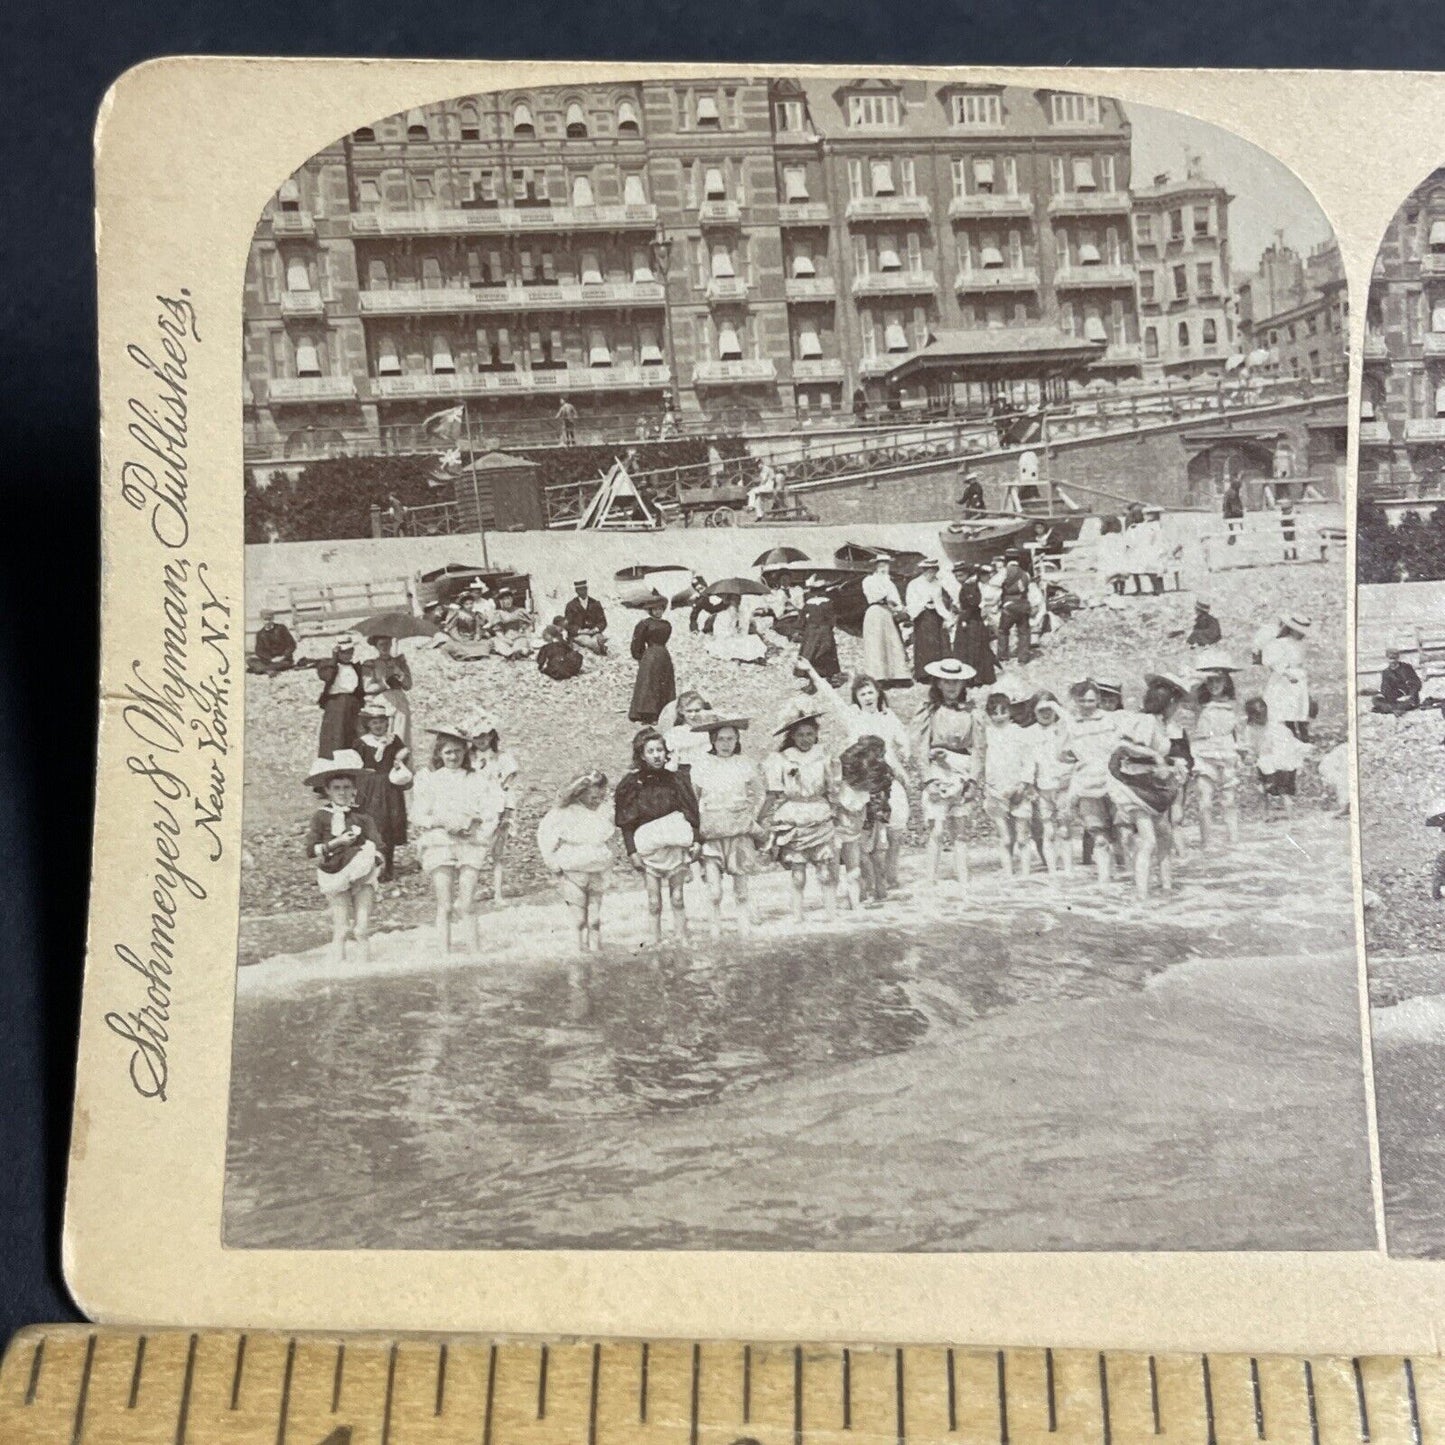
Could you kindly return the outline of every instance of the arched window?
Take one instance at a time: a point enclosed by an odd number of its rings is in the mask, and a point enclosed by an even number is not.
[[[438,334],[432,338],[431,353],[433,374],[453,374],[456,370],[449,341],[444,335]]]
[[[430,133],[426,119],[421,109],[413,109],[407,113],[407,126],[406,135],[408,141],[426,141],[430,139]]]
[[[640,133],[640,125],[636,106],[630,98],[624,98],[619,102],[617,114],[617,127],[619,135],[636,135]]]
[[[581,101],[573,100],[568,102],[565,114],[565,132],[568,138],[585,138],[588,134],[588,127],[585,113]]]
[[[374,142],[376,137],[373,127],[368,126],[358,128],[353,134],[353,139],[355,142],[366,143]]]
[[[279,189],[277,198],[280,211],[284,213],[295,213],[300,211],[301,196],[298,184],[294,177],[286,180]]]
[[[536,129],[531,108],[528,102],[524,100],[518,100],[514,105],[512,111],[512,131],[515,136],[535,136]]]
[[[480,138],[480,123],[478,107],[473,103],[469,101],[462,104],[459,111],[460,132],[462,140],[476,140]]]
[[[595,203],[592,183],[590,177],[580,174],[573,177],[572,184],[572,196],[571,203],[574,207],[583,208],[592,207]]]
[[[307,336],[297,340],[295,354],[296,376],[302,377],[323,375],[318,346],[314,338]]]

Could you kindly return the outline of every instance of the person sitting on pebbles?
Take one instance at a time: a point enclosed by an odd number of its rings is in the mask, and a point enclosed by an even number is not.
[[[310,821],[306,839],[306,856],[315,863],[318,887],[330,907],[332,930],[329,959],[335,965],[345,962],[347,938],[353,938],[357,946],[357,962],[365,964],[369,957],[369,926],[376,881],[383,866],[382,842],[375,823],[369,814],[357,806],[357,780],[362,770],[362,760],[354,750],[338,750],[329,758],[317,758],[304,781],[324,800]]]

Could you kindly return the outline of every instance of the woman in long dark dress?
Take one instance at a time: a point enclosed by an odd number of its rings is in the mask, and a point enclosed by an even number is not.
[[[836,684],[843,674],[837,648],[835,629],[836,618],[832,603],[825,592],[810,579],[806,587],[799,637],[800,661],[811,664],[815,671],[831,684]]]
[[[331,758],[336,752],[354,749],[359,730],[359,714],[364,698],[364,673],[355,660],[356,638],[351,634],[341,634],[334,643],[331,659],[318,665],[317,672],[323,684],[318,703],[322,710],[318,750],[318,758]]]
[[[989,686],[996,680],[997,670],[990,634],[982,614],[982,595],[977,575],[978,569],[974,564],[960,563],[954,569],[958,582],[958,619],[953,632],[952,656],[974,669],[973,686]]]
[[[356,780],[358,806],[372,818],[380,837],[383,868],[377,880],[381,884],[393,878],[395,849],[407,842],[407,816],[405,793],[412,785],[408,746],[395,730],[396,710],[386,699],[379,696],[368,699],[361,711],[357,750],[363,764]]]
[[[638,663],[638,671],[628,718],[637,723],[655,724],[663,708],[677,697],[673,663],[667,644],[671,635],[671,625],[662,617],[668,602],[658,594],[647,602],[648,616],[637,624],[631,642],[631,655]]]

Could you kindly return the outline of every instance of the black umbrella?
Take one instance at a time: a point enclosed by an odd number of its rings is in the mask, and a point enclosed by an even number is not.
[[[753,579],[738,577],[729,577],[710,584],[707,588],[707,596],[733,595],[763,596],[769,594],[771,588]]]
[[[752,565],[759,568],[784,565],[808,560],[808,554],[794,547],[786,546],[777,546],[767,550],[756,559]]]
[[[413,637],[431,637],[439,630],[436,624],[427,619],[417,617],[407,611],[397,609],[374,614],[357,624],[354,630],[360,635],[367,638],[382,636],[398,639]]]

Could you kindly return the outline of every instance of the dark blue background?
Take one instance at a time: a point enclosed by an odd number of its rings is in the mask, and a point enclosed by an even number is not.
[[[0,1340],[24,1322],[75,1318],[59,1275],[59,1233],[88,877],[95,716],[97,440],[90,143],[94,114],[107,85],[127,67],[157,54],[199,53],[770,61],[1438,68],[1445,42],[1426,5],[1345,0],[1195,0],[1191,3],[892,0],[711,0],[659,0],[647,6],[592,3],[410,5],[403,0],[348,3],[286,0],[89,5],[12,0],[0,33],[0,426],[0,538],[0,745],[6,765],[0,805]],[[1349,117],[1362,132],[1391,125],[1388,114]],[[265,115],[237,118],[238,146],[248,124],[265,125]]]

